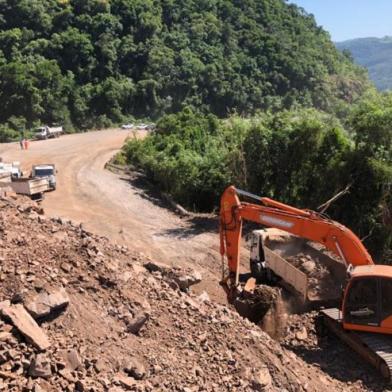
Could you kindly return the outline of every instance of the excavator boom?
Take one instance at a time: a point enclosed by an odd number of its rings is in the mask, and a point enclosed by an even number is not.
[[[321,244],[341,258],[347,266],[355,267],[350,270],[349,278],[345,286],[341,309],[333,308],[320,311],[320,320],[331,330],[366,360],[378,369],[389,380],[392,374],[392,267],[387,265],[376,265],[358,237],[346,227],[314,211],[295,208],[267,198],[262,198],[231,186],[226,189],[221,198],[220,221],[220,249],[222,257],[227,257],[230,274],[224,280],[229,293],[235,298],[247,292],[247,285],[239,290],[239,256],[243,220],[259,223],[266,226],[280,229],[298,236]],[[257,204],[240,201],[239,196],[243,196],[257,200]]]
[[[240,245],[243,220],[259,223],[266,226],[277,228],[312,241],[320,243],[340,257],[346,265],[358,266],[375,264],[360,240],[350,229],[311,210],[303,210],[283,204],[268,198],[261,198],[244,191],[237,190],[233,185],[226,189],[221,198],[220,221],[220,254],[227,257],[230,272],[234,274],[238,273],[240,253]],[[264,205],[243,202],[239,201],[239,195],[255,198]]]

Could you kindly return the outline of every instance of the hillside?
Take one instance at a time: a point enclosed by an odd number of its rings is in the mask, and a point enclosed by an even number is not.
[[[113,245],[106,239],[88,232],[65,219],[50,219],[43,214],[41,209],[27,201],[1,198],[2,257],[0,297],[0,326],[1,346],[0,389],[18,391],[107,391],[111,392],[132,391],[146,392],[157,391],[244,391],[352,391],[375,390],[358,381],[345,384],[338,372],[332,378],[318,366],[308,364],[291,351],[284,348],[256,326],[226,307],[181,290],[176,282],[183,282],[184,272],[178,269],[165,270],[167,266],[150,260],[123,246]],[[344,372],[356,378],[363,369],[354,356],[356,366]],[[349,354],[342,348],[334,358],[340,358]],[[372,380],[375,385],[380,385],[380,381]],[[294,332],[290,335],[295,344]]]
[[[157,0],[33,0],[5,0],[0,3],[0,99],[2,109],[0,116],[0,134],[3,140],[16,136],[14,132],[29,128],[37,122],[64,124],[69,131],[73,126],[80,129],[106,126],[128,120],[133,116],[156,118],[165,113],[179,111],[186,105],[223,117],[234,111],[248,114],[260,109],[299,106],[312,106],[334,112],[361,94],[368,84],[365,73],[337,51],[326,32],[316,25],[314,18],[295,6],[287,4],[284,0],[214,1],[185,0],[179,1]]]
[[[347,50],[351,53],[354,60],[359,64],[365,67],[369,70],[369,74],[370,78],[375,84],[379,90],[387,90],[392,88],[392,37],[376,38],[370,37],[368,38],[360,38],[336,43],[337,48],[341,50]]]

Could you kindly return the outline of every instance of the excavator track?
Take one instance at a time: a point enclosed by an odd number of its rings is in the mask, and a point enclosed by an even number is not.
[[[342,326],[341,312],[336,308],[321,310],[321,314],[323,318],[324,325],[335,334],[381,373],[383,377],[391,381],[392,369],[392,337],[387,335],[354,331],[344,330]]]

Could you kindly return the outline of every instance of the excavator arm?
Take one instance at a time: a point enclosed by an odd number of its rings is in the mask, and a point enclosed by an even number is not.
[[[240,255],[240,246],[243,220],[259,223],[265,226],[277,228],[293,234],[321,244],[341,258],[347,266],[374,265],[373,260],[360,240],[353,232],[346,227],[311,210],[301,210],[267,198],[257,196],[237,189],[233,186],[229,186],[224,192],[221,198],[220,215],[220,252],[223,257],[227,257],[228,265],[231,276],[236,275],[236,283],[238,283],[238,275]],[[257,200],[263,205],[243,202],[239,200],[239,195],[246,196]]]

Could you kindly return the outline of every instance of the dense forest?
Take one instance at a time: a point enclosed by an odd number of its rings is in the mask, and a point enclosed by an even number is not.
[[[359,38],[336,43],[337,48],[342,51],[345,51],[346,55],[351,54],[356,63],[357,63],[367,68],[369,72],[369,76],[380,91],[392,89],[392,37],[377,38],[373,37],[368,38]]]
[[[20,130],[30,128],[38,123],[63,124],[67,130],[98,128],[129,120],[135,117],[156,119],[166,113],[175,113],[187,106],[202,112],[224,117],[231,113],[249,115],[264,109],[281,110],[300,106],[313,107],[344,115],[348,105],[369,87],[365,72],[337,50],[324,30],[317,26],[314,19],[297,6],[288,4],[283,0],[0,0],[0,100],[2,104],[0,115],[0,138],[4,141],[16,136]]]

